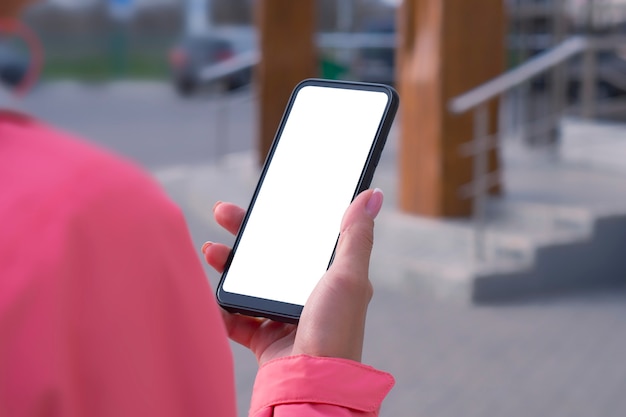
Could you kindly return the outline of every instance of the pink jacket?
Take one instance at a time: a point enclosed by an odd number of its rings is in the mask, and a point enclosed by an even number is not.
[[[181,213],[154,182],[133,165],[48,128],[24,116],[0,112],[0,417],[73,416],[207,416],[236,417],[232,355],[220,314]],[[261,368],[255,384],[250,416],[376,416],[382,401],[393,385],[393,377],[367,366],[345,360],[299,356],[272,361]]]

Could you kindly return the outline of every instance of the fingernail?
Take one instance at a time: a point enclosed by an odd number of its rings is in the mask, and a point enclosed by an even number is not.
[[[223,203],[222,201],[217,201],[214,205],[212,210],[215,211],[217,207]]]
[[[208,241],[204,243],[201,249],[202,253],[205,254],[208,248],[213,245],[213,242]]]
[[[382,190],[378,188],[376,188],[370,197],[368,202],[366,204],[365,210],[374,220],[379,213],[382,207],[383,200],[384,198]]]

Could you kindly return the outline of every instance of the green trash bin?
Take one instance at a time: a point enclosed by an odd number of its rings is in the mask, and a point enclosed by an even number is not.
[[[348,72],[347,66],[339,64],[331,59],[326,57],[322,57],[320,64],[320,73],[322,78],[336,80],[345,79],[345,77]]]

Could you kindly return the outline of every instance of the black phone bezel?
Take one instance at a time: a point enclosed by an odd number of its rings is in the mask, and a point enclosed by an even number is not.
[[[223,291],[223,284],[227,274],[234,255],[261,187],[295,100],[299,91],[306,86],[314,86],[384,92],[388,97],[387,105],[374,139],[369,154],[354,192],[352,199],[356,198],[359,193],[369,188],[399,105],[399,98],[397,93],[392,87],[381,84],[330,80],[311,78],[302,81],[294,88],[284,112],[278,129],[263,166],[259,180],[257,184],[247,211],[237,235],[219,282],[216,292],[217,301],[221,307],[230,312],[259,317],[264,317],[283,322],[292,323],[297,323],[302,312],[303,306]],[[329,267],[334,257],[334,249],[329,262]]]

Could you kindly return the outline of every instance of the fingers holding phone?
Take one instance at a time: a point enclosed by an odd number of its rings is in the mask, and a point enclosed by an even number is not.
[[[345,213],[341,228],[342,232],[333,264],[316,286],[305,306],[297,331],[294,336],[295,326],[263,319],[224,312],[224,319],[230,338],[251,349],[261,364],[268,360],[296,354],[306,354],[314,356],[336,357],[360,361],[363,344],[366,311],[372,295],[372,287],[368,277],[369,263],[373,240],[374,219],[381,208],[383,196],[381,190],[368,190],[358,196]],[[220,203],[214,207],[214,217],[219,224],[232,233],[236,233],[242,221],[244,210],[230,203]],[[201,248],[207,261],[217,272],[222,273],[231,249],[223,244],[208,242]]]
[[[270,360],[291,355],[295,335],[296,325],[278,322],[263,318],[253,317],[230,313],[222,309],[222,315],[229,338],[251,350],[256,357],[260,365]],[[246,211],[235,204],[219,202],[213,207],[213,215],[217,223],[231,234],[235,235],[240,227]],[[202,251],[207,262],[217,273],[222,273],[231,251],[230,247],[221,243],[207,242],[202,246]]]
[[[216,291],[217,301],[225,310],[238,314],[224,316],[232,338],[254,350],[258,358],[300,353],[360,360],[366,311],[373,291],[367,275],[373,239],[373,222],[382,204],[382,192],[368,190],[399,104],[397,93],[391,87],[383,85],[310,79],[300,83],[292,93],[247,211],[225,203],[217,204],[213,211],[217,222],[236,236],[233,248],[209,244],[204,252],[208,262],[222,275]],[[293,340],[293,326],[277,324],[266,319],[287,323],[301,323]]]

